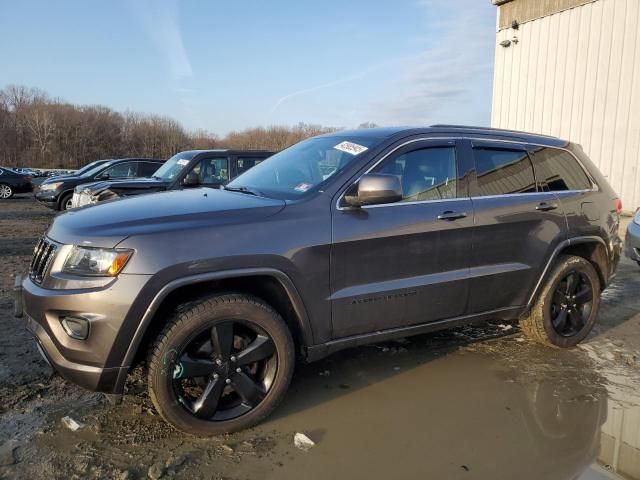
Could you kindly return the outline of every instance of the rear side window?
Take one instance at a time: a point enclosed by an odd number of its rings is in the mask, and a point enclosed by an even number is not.
[[[543,148],[534,152],[534,163],[538,180],[545,191],[587,190],[592,188],[592,184],[588,177],[582,168],[571,154],[567,152],[553,148]]]
[[[511,150],[487,148],[474,148],[474,155],[476,167],[478,190],[478,195],[483,196],[513,194],[536,192],[536,184],[532,164],[526,152],[517,150]]]
[[[258,164],[264,159],[252,157],[244,158],[241,157],[237,159],[237,170],[239,175],[243,173]]]

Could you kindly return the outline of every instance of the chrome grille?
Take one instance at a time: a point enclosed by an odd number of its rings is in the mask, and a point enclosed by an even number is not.
[[[29,271],[30,278],[36,283],[40,284],[42,281],[54,257],[55,257],[56,245],[48,241],[44,238],[42,238],[35,247],[34,252]]]

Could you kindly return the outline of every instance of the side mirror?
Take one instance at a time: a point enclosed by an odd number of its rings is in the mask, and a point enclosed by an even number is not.
[[[354,185],[352,190],[347,192],[344,197],[347,204],[353,207],[360,207],[364,205],[372,205],[399,202],[403,197],[403,192],[399,177],[394,175],[369,173],[362,176],[356,185]]]
[[[111,177],[110,176],[107,172],[100,174],[97,178],[101,180],[107,180]]]
[[[192,171],[191,170],[184,178],[182,182],[183,186],[194,186],[199,185],[199,178],[198,174]]]

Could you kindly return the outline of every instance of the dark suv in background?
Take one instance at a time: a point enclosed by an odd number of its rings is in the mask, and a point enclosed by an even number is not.
[[[572,347],[585,338],[596,321],[601,293],[613,276],[622,250],[618,230],[621,205],[614,191],[578,145],[556,138],[509,131],[443,125],[426,128],[389,128],[338,132],[305,140],[273,156],[233,180],[224,189],[196,188],[134,197],[58,216],[36,248],[28,276],[22,284],[27,328],[33,333],[50,363],[66,378],[93,390],[121,394],[130,368],[147,352],[149,395],[163,418],[178,429],[201,436],[247,428],[265,418],[282,399],[292,377],[296,356],[313,361],[341,349],[489,319],[518,320],[530,338],[553,347]]]
[[[41,183],[36,190],[35,197],[41,203],[56,210],[64,210],[71,209],[73,193],[76,186],[97,180],[104,180],[116,178],[124,178],[143,177],[152,175],[164,162],[163,160],[140,158],[124,158],[112,160],[100,160],[93,162],[74,174],[52,177]]]
[[[169,159],[156,171],[150,177],[106,180],[77,186],[74,192],[72,203],[73,208],[90,204],[94,204],[107,200],[174,189],[199,187],[204,186],[216,188],[226,184],[229,180],[234,178],[273,154],[274,152],[258,150],[195,150],[181,152]]]

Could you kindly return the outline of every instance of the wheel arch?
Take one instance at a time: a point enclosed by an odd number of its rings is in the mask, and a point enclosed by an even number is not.
[[[597,273],[601,283],[601,290],[605,288],[610,275],[609,268],[609,250],[606,243],[601,237],[595,236],[573,237],[562,242],[555,248],[544,269],[529,298],[528,306],[532,306],[551,268],[555,261],[562,254],[579,256],[586,259],[593,265]]]
[[[186,304],[217,292],[231,292],[251,294],[263,300],[273,307],[283,318],[290,329],[297,347],[303,348],[313,344],[313,332],[302,298],[288,275],[279,270],[270,268],[254,268],[214,272],[178,278],[168,283],[158,291],[146,310],[131,340],[123,361],[123,366],[131,367],[149,341],[158,333],[169,317],[179,305]],[[124,385],[124,378],[117,383]]]
[[[70,193],[72,195],[73,195],[75,187],[74,188],[68,189],[58,195],[57,204],[57,208],[58,210],[62,210],[63,203],[63,199],[66,195]]]

